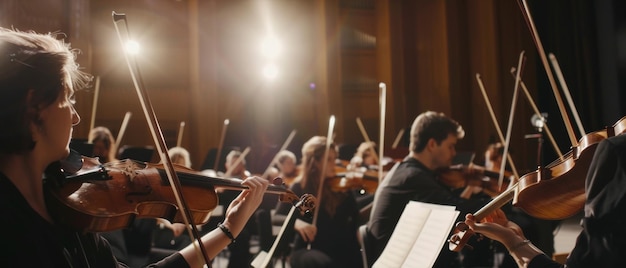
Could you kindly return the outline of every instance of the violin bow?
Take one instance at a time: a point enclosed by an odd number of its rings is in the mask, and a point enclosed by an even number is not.
[[[556,85],[554,77],[550,69],[545,52],[532,18],[530,11],[526,2],[526,0],[518,0],[518,3],[524,15],[524,19],[525,19],[531,33],[537,49],[539,53],[540,59],[548,77],[549,82],[557,102],[558,107],[562,117],[567,130],[568,135],[571,141],[572,147],[578,147],[578,140],[577,140],[567,112],[563,103],[562,98]]]
[[[229,124],[229,119],[225,119],[224,122],[221,135],[219,145],[218,143],[218,148],[216,153],[216,157],[214,163],[213,169],[216,173],[217,175],[218,168],[218,164],[221,157],[221,153],[223,146],[224,141],[226,132]]]
[[[380,183],[383,178],[383,166],[382,162],[384,150],[384,142],[386,110],[386,84],[382,82],[378,84],[380,93],[379,97],[380,107],[380,127],[379,132],[380,130],[379,137],[379,157],[380,161],[378,161],[378,178]]]
[[[321,204],[321,201],[324,184],[326,173],[330,146],[332,143],[332,139],[334,131],[335,120],[335,116],[331,114],[329,121],[328,132],[326,138],[326,142],[324,154],[322,160],[322,168],[320,176],[320,180],[318,188],[317,195],[318,204]],[[315,209],[312,221],[312,225],[316,225],[320,209]],[[311,248],[311,243],[308,243],[307,248],[309,251]]]
[[[360,118],[358,116],[356,119],[356,122],[363,137],[366,143],[371,143],[371,141],[368,135]],[[373,147],[373,146],[369,147],[368,146],[368,151],[374,156],[375,160],[377,163],[380,162],[377,154]]]
[[[248,145],[241,154],[232,165],[234,167],[238,166],[245,158],[250,151],[251,149]],[[232,169],[229,169],[225,172],[224,177],[225,178],[229,178],[232,174]]]
[[[91,117],[90,124],[90,130],[94,129],[95,125],[95,120],[97,108],[98,99],[99,95],[100,87],[100,77],[98,76],[96,76],[95,81],[95,85],[93,101]]]
[[[392,149],[396,149],[405,131],[405,130],[403,127],[398,133],[391,147]]]
[[[517,102],[519,87],[521,77],[521,71],[524,65],[525,59],[525,52],[521,51],[518,62],[518,64],[513,94],[511,107],[509,115],[507,130],[504,147],[503,156],[504,159],[508,158],[508,152],[509,148],[513,122],[516,104]],[[500,170],[498,183],[500,189],[504,178],[504,173],[506,165],[501,165]]]
[[[520,85],[535,114],[539,117],[545,122],[546,120],[540,112],[528,90],[525,84],[521,79],[520,81]],[[564,160],[564,157],[555,140],[552,134],[550,129],[547,124],[544,124],[544,129],[552,145],[556,152],[559,157],[559,159]],[[512,68],[511,69],[511,74],[514,78],[515,76],[515,67],[514,67]]]
[[[497,120],[490,101],[479,73],[476,74],[476,79],[486,104],[487,108],[492,120],[501,143],[505,144],[505,140],[502,132]],[[516,179],[519,179],[519,175],[516,167],[511,156],[507,154],[506,159],[510,166]]]
[[[549,53],[548,57],[557,76],[557,78],[560,84],[571,111],[577,124],[581,137],[584,137],[586,134],[575,105],[574,104],[571,96],[570,91],[565,81],[559,64],[554,54]]]
[[[209,267],[211,261],[202,242],[195,224],[191,224],[193,219],[183,195],[180,181],[175,171],[168,153],[164,137],[146,89],[145,88],[139,72],[138,64],[135,58],[131,59],[130,55],[124,51],[124,56],[129,69],[132,80],[138,96],[145,116],[162,162],[168,179],[173,191],[178,207],[183,213],[184,217],[182,217],[191,237],[196,241],[193,244],[195,249],[201,253],[197,257]],[[123,49],[124,45],[124,40],[118,26],[118,22],[123,21],[126,28],[126,36],[130,38],[130,31],[125,13],[117,13],[113,10],[112,17],[118,38]]]
[[[128,110],[125,114],[124,118],[120,127],[120,129],[117,136],[116,135],[115,148],[119,150],[119,146],[124,135],[131,116],[132,116],[132,113],[129,111]]]
[[[278,157],[279,153],[287,148],[296,134],[296,130],[295,129],[291,131],[291,132],[283,144],[280,149],[274,156],[272,160],[269,164],[262,175],[263,179],[264,178],[269,175],[271,168],[274,164],[278,164],[280,165],[278,162]]]
[[[185,121],[181,121],[179,127],[179,129],[177,137],[177,142],[176,146],[181,147],[182,143],[182,139],[185,126]]]

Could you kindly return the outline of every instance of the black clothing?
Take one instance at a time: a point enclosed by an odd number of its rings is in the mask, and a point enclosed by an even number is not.
[[[415,158],[408,156],[400,164],[390,177],[385,179],[379,186],[375,194],[374,203],[367,229],[373,242],[372,254],[370,261],[375,261],[380,255],[388,242],[407,203],[412,201],[455,206],[460,212],[458,220],[463,220],[467,213],[473,213],[490,200],[479,198],[469,200],[458,197],[446,186],[438,181],[436,173],[430,170]],[[456,267],[460,265],[456,252],[449,251],[446,243],[434,265],[434,267]]]
[[[311,244],[311,248],[323,253],[332,260],[332,264],[328,264],[325,260],[323,267],[363,267],[362,262],[360,249],[356,236],[358,225],[359,213],[354,196],[350,193],[335,193],[346,195],[345,199],[337,206],[335,215],[331,216],[324,208],[324,199],[315,207],[318,211],[318,216],[316,224],[317,232],[314,242]],[[303,267],[298,265],[306,261],[298,257],[316,259],[320,257],[312,257],[312,253],[306,254],[298,251],[302,250],[306,251],[307,244],[296,231],[294,248],[295,252],[291,256],[292,267]],[[280,203],[277,208],[276,214],[287,215],[291,207],[288,203]],[[299,182],[292,184],[291,189],[297,196],[301,196],[305,193]],[[312,220],[304,217],[299,218],[310,223]]]
[[[604,140],[599,143],[589,167],[585,183],[586,193],[586,200],[584,208],[584,217],[582,221],[583,230],[578,237],[574,248],[567,259],[567,267],[623,267],[622,255],[626,250],[626,243],[624,239],[626,233],[623,229],[625,219],[622,214],[626,209],[626,135],[622,134]],[[550,260],[544,255],[539,255],[530,262],[529,267],[537,268],[542,267],[561,267],[558,263]]]
[[[623,214],[626,210],[626,135],[622,134],[602,141],[597,148],[588,170],[586,182],[586,201],[584,209],[583,230],[577,239],[576,245],[567,261],[568,267],[624,267],[623,255],[626,251],[626,232],[623,227],[625,220]]]
[[[0,227],[4,232],[3,239],[5,245],[0,253],[0,267],[106,267],[125,267],[125,265],[118,262],[112,253],[108,243],[97,234],[76,232],[50,223],[33,210],[18,190],[4,174],[0,173],[0,209],[5,215],[0,220]],[[174,254],[153,267],[189,267],[180,254]]]

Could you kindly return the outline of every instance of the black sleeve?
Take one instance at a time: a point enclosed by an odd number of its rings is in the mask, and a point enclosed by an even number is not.
[[[532,259],[528,265],[528,268],[559,268],[564,266],[554,261],[549,258],[544,254],[540,254]]]
[[[154,264],[152,264],[146,267],[154,268],[161,267],[173,267],[171,268],[177,267],[175,268],[182,267],[189,267],[188,263],[185,260],[180,253],[175,253]]]

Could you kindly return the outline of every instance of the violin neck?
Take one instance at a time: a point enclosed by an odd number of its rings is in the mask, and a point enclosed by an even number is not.
[[[489,170],[483,170],[483,175],[487,177],[494,178],[499,178],[499,172],[497,172]]]
[[[242,190],[249,188],[241,184],[242,180],[234,178],[216,178],[190,173],[178,172],[177,174],[182,184],[199,186],[204,187],[212,187],[225,189],[232,190]],[[286,193],[287,189],[283,186],[278,186],[270,184],[267,189],[265,193],[282,194]],[[161,177],[166,178],[164,176],[165,170],[159,170],[160,173],[163,173]],[[163,181],[167,184],[167,179]]]

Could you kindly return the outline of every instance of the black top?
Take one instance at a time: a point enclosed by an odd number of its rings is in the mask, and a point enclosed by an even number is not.
[[[337,193],[335,194],[345,195],[345,199],[337,206],[335,215],[331,216],[324,208],[324,199],[322,198],[315,209],[319,210],[316,224],[317,232],[314,242],[311,244],[311,248],[319,250],[326,254],[341,267],[362,267],[362,261],[360,253],[360,247],[357,241],[356,235],[358,226],[359,212],[355,198],[349,193]],[[286,215],[289,212],[291,205],[287,203],[280,203],[277,208],[276,214]],[[294,250],[307,248],[307,243],[296,233]],[[291,185],[291,189],[296,195],[301,196],[305,194],[299,182]],[[312,219],[304,217],[299,218],[310,223]]]
[[[577,239],[576,244],[567,261],[568,267],[624,267],[623,255],[626,251],[626,232],[624,228],[626,207],[626,135],[619,135],[602,141],[597,148],[589,168],[585,185],[587,198],[584,208],[583,230]]]
[[[3,241],[4,245],[0,255],[0,267],[126,267],[126,265],[117,262],[106,240],[93,233],[81,233],[63,228],[50,223],[33,210],[18,190],[4,174],[0,173],[0,209],[4,214],[0,220],[0,229],[4,230]],[[176,253],[151,267],[189,267],[181,255]]]
[[[474,199],[464,199],[455,194],[446,186],[438,181],[436,173],[430,170],[415,158],[409,156],[403,160],[394,172],[380,184],[376,191],[374,203],[368,224],[368,230],[373,241],[372,256],[367,258],[373,261],[379,257],[392,234],[406,205],[410,201],[416,201],[436,204],[456,206],[456,210],[460,211],[458,220],[462,220],[467,213],[474,213],[490,200],[482,198]],[[434,266],[451,267],[459,265],[452,252],[448,252],[447,243]]]

